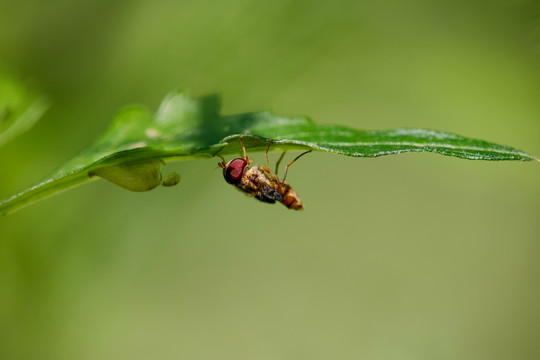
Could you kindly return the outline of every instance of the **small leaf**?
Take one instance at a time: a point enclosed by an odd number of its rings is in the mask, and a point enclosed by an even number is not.
[[[162,176],[159,171],[160,159],[177,160],[238,154],[242,152],[238,139],[241,135],[249,152],[266,150],[269,142],[273,139],[271,150],[283,149],[310,149],[357,157],[373,157],[410,152],[430,152],[472,160],[539,160],[533,156],[514,148],[434,130],[418,129],[400,129],[372,131],[359,130],[337,125],[316,125],[311,120],[300,117],[283,117],[266,111],[219,117],[219,99],[216,95],[195,99],[181,92],[173,92],[166,97],[154,116],[143,106],[131,106],[123,109],[116,116],[111,126],[103,136],[38,184],[0,202],[0,214],[11,212],[36,200],[78,184],[89,181],[94,174],[130,190],[145,191],[158,186]],[[175,184],[179,178],[165,178],[164,185]]]
[[[0,146],[4,145],[16,137],[30,129],[42,116],[47,109],[48,105],[44,98],[37,96],[25,86],[15,79],[8,75],[0,72]]]

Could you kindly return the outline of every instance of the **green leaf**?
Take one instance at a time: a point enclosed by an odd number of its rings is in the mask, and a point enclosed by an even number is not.
[[[12,77],[4,73],[0,72],[0,146],[1,146],[28,130],[39,120],[48,107],[47,103],[43,98],[36,95],[25,86]]]
[[[300,117],[284,117],[266,111],[226,116],[219,116],[219,97],[213,96],[196,99],[181,92],[173,92],[166,97],[155,114],[141,106],[126,107],[117,114],[111,126],[101,138],[36,185],[0,202],[0,214],[7,214],[38,199],[91,180],[99,176],[132,191],[145,191],[153,188],[161,183],[160,160],[178,160],[196,158],[210,158],[217,155],[231,155],[241,153],[240,136],[249,152],[266,150],[269,142],[273,139],[271,150],[299,149],[310,149],[357,157],[374,157],[407,152],[430,152],[472,160],[538,160],[537,158],[515,148],[463,137],[446,132],[421,129],[399,129],[376,131],[359,130],[337,125],[316,125],[311,120]],[[180,179],[176,173],[166,177],[165,186],[175,185]]]

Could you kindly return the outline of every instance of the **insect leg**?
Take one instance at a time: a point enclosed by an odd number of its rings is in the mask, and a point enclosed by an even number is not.
[[[285,182],[285,177],[286,179],[288,169],[290,165],[291,165],[302,156],[308,153],[312,152],[312,150],[310,150],[303,153],[298,156],[286,166],[285,171],[284,177],[282,181],[283,182]]]
[[[276,164],[276,168],[275,173],[277,176],[279,168],[279,164],[280,164],[287,151],[285,150],[281,155]]]
[[[242,136],[241,135],[239,139],[243,150],[244,159],[247,161],[248,160],[245,147],[242,140]]]
[[[270,169],[269,160],[268,153],[271,145],[273,141],[273,139],[270,139],[270,141],[266,151],[266,155],[267,165],[268,170]]]

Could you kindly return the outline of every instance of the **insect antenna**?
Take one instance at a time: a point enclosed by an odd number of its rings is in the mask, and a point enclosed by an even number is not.
[[[219,165],[218,166],[221,168],[225,168],[226,166],[226,162],[224,157],[220,155],[215,155],[218,156],[220,159],[221,157],[222,162],[217,164]]]
[[[288,169],[290,165],[291,165],[302,156],[308,153],[312,152],[312,150],[310,150],[303,153],[298,156],[288,164],[287,165],[285,169],[285,173],[282,182],[286,182],[285,181],[287,174]]]

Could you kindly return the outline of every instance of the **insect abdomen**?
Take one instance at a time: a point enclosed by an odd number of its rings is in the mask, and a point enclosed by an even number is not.
[[[284,205],[290,209],[297,210],[301,210],[305,209],[299,197],[293,189],[286,183],[282,184],[281,189],[283,190],[282,194],[283,198],[282,203]]]

